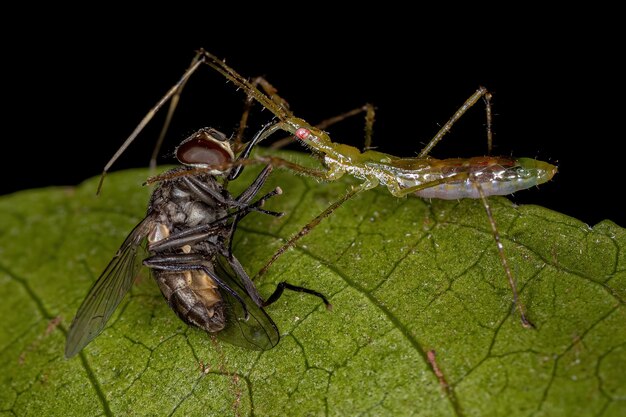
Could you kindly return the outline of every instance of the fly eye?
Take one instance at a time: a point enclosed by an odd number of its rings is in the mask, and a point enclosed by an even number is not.
[[[231,150],[216,140],[210,140],[200,137],[195,136],[180,144],[176,151],[176,157],[182,164],[192,166],[203,166],[222,165],[231,162],[234,158]]]
[[[204,130],[201,132],[206,135],[210,139],[222,142],[227,142],[228,138],[225,134],[215,129],[211,128]]]

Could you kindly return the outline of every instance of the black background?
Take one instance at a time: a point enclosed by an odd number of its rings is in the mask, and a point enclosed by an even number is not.
[[[63,35],[51,32],[40,37],[37,44],[27,47],[15,44],[4,48],[5,111],[1,193],[54,185],[74,185],[97,174],[152,105],[178,80],[199,46],[220,57],[246,77],[262,75],[272,82],[298,115],[312,123],[370,102],[377,107],[374,142],[382,151],[402,156],[414,156],[480,84],[494,92],[495,154],[534,157],[558,164],[560,172],[553,181],[534,190],[522,191],[511,197],[514,202],[539,204],[577,218],[591,225],[608,218],[626,227],[622,198],[624,186],[624,80],[623,49],[610,26],[590,30],[576,24],[556,27],[535,22],[507,32],[484,25],[460,34],[429,32],[421,35],[402,23],[384,31],[353,23],[345,32],[323,37],[326,27],[309,22],[248,26],[246,33],[236,31],[238,22],[229,22],[232,32],[203,23],[203,33],[180,39],[180,32],[165,26],[138,36],[119,33],[112,22],[106,34],[85,23]],[[188,85],[164,151],[171,151],[180,140],[199,127],[213,126],[229,134],[237,127],[244,95],[210,69],[202,68]],[[484,106],[478,104],[431,153],[438,158],[485,155]],[[147,166],[160,122],[154,123],[112,169]],[[361,117],[329,131],[335,140],[358,146],[363,142]],[[252,129],[270,119],[269,112],[257,112]],[[160,162],[173,162],[165,156]]]

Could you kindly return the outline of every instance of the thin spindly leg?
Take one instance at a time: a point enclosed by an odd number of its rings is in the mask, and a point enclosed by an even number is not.
[[[513,294],[514,304],[519,312],[522,325],[527,328],[534,328],[533,324],[526,318],[524,305],[519,300],[516,282],[508,263],[494,217],[482,187],[479,182],[474,179],[469,173],[460,173],[455,175],[430,182],[392,192],[394,196],[400,197],[442,184],[463,180],[469,178],[477,189],[488,217],[491,226],[492,232],[498,251],[501,263],[503,267]]]
[[[250,87],[257,91],[260,87],[268,98],[279,107],[285,109],[289,109],[289,103],[279,95],[277,90],[268,80],[263,77],[256,77],[250,83]],[[247,127],[248,120],[251,109],[256,100],[254,95],[248,94],[245,101],[244,108],[240,121],[238,131],[234,141],[236,150],[240,148],[243,140],[244,132]],[[323,121],[315,127],[323,129],[346,118],[364,111],[363,107]],[[273,143],[271,149],[279,149],[288,144],[294,140],[294,136],[289,136]]]
[[[464,180],[469,178],[469,173],[463,172],[451,176],[423,183],[412,187],[402,188],[390,189],[391,194],[397,197],[403,197],[413,193],[433,187],[438,185]]]
[[[254,159],[259,162],[272,165],[272,166],[286,168],[295,172],[323,180],[330,180],[336,178],[337,175],[331,174],[331,170],[325,169],[319,169],[306,167],[278,157],[270,156],[259,156]]]
[[[152,119],[162,106],[179,91],[181,85],[184,85],[189,78],[199,67],[203,61],[201,59],[199,54],[194,64],[186,71],[178,82],[158,101],[156,105],[152,107],[129,136],[104,167],[97,189],[97,194],[99,194],[106,174],[113,164],[136,138],[139,134]]]
[[[365,137],[364,150],[371,149],[373,132],[373,127],[375,120],[375,109],[373,105],[367,103],[365,106],[366,115],[365,116]]]
[[[330,118],[323,120],[314,126],[320,130],[324,130],[329,127],[344,120],[362,113],[365,113],[365,145],[364,149],[369,149],[371,142],[375,112],[374,106],[368,103],[363,106],[346,112]],[[295,136],[291,135],[273,142],[269,147],[271,149],[280,149],[296,140]]]
[[[481,185],[478,181],[473,181],[479,193],[489,220],[494,240],[495,240],[501,263],[504,269],[513,294],[513,302],[519,313],[522,325],[527,328],[534,328],[534,325],[527,319],[524,305],[519,299],[516,282],[511,270],[504,252],[504,248],[498,231],[497,226],[490,207]]]
[[[487,123],[488,153],[491,153],[492,139],[491,125],[492,125],[491,119],[492,115],[491,106],[491,95],[486,88],[481,86],[474,94],[472,94],[430,141],[422,150],[418,156],[420,158],[425,158],[439,141],[450,131],[452,127],[480,98],[484,97],[486,105]]]
[[[166,134],[180,99],[181,94],[188,80],[203,63],[212,66],[211,61],[217,59],[203,50],[199,50],[196,54],[188,68],[181,77],[148,112],[104,167],[97,189],[97,195],[101,190],[104,179],[109,169],[165,104],[169,99],[171,101],[165,122],[153,151],[150,162],[150,169],[156,168],[156,160]],[[248,97],[252,97],[258,101],[265,107],[279,109],[281,113],[287,116],[291,116],[285,101],[276,94],[276,89],[266,81],[262,79],[253,85],[239,76],[227,67],[224,67],[235,74],[234,79],[230,72],[221,71],[227,78],[244,87],[248,93]],[[239,142],[247,119],[247,114],[242,115],[243,123],[237,138]],[[261,85],[271,98],[266,97],[256,88],[257,84]]]
[[[182,91],[186,85],[188,78],[176,85],[177,88],[175,94],[171,97],[170,104],[164,123],[152,153],[149,168],[150,166],[151,175],[156,170],[157,158],[170,125],[179,102]],[[194,57],[187,71],[196,66],[196,65],[200,59],[200,55],[198,52]]]
[[[257,279],[264,275],[274,262],[290,248],[295,246],[296,242],[305,236],[325,218],[332,214],[337,208],[360,192],[373,187],[372,184],[364,183],[359,186],[353,188],[338,200],[333,203],[312,220],[293,236],[280,248],[276,251],[272,257],[260,271],[257,275]]]
[[[487,137],[488,147],[488,155],[492,155],[491,154],[493,147],[492,112],[492,107],[491,102],[492,96],[490,92],[488,92],[484,95],[486,118]]]
[[[249,81],[240,75],[221,60],[203,49],[198,52],[202,55],[201,61],[221,74],[227,79],[234,83],[237,87],[242,88],[248,97],[251,97],[258,102],[263,107],[269,110],[282,120],[294,117],[290,110],[279,102],[273,100],[264,94]]]
[[[251,82],[251,86],[258,90],[258,86],[260,86],[270,99],[282,108],[288,109],[289,107],[288,102],[279,95],[277,89],[263,77],[257,77]],[[244,105],[244,109],[240,121],[238,131],[234,140],[235,149],[240,149],[243,141],[244,132],[247,127],[247,124],[250,112],[255,99],[253,95],[247,95]]]

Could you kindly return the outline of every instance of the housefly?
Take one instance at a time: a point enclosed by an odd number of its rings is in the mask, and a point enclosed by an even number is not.
[[[239,220],[252,211],[278,216],[283,214],[260,208],[267,199],[282,192],[279,187],[252,202],[271,172],[271,166],[266,166],[248,188],[236,197],[231,196],[219,180],[226,177],[227,171],[201,169],[209,166],[232,165],[235,158],[230,142],[224,134],[212,128],[204,128],[185,139],[176,149],[176,157],[182,165],[162,175],[150,199],[146,217],[133,229],[103,272],[91,288],[78,310],[68,332],[65,353],[66,358],[73,357],[100,333],[132,285],[135,277],[142,264],[151,269],[155,280],[169,305],[183,322],[214,334],[228,343],[256,350],[269,350],[278,343],[280,337],[277,326],[263,308],[278,299],[286,289],[308,293],[320,297],[329,308],[329,303],[323,295],[315,291],[281,282],[267,301],[263,300],[251,279],[232,252],[232,237]]]

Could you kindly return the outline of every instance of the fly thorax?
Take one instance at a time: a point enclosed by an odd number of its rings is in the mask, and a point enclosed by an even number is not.
[[[187,220],[187,215],[183,209],[184,204],[182,205],[177,201],[171,201],[164,207],[163,214],[167,219],[170,224],[175,225],[185,224]]]
[[[216,219],[216,215],[221,214],[222,210],[218,210],[214,207],[210,207],[203,203],[198,201],[189,201],[182,206],[182,211],[185,215],[185,219],[184,222],[186,227],[193,227],[202,224],[209,223]]]
[[[185,190],[184,190],[179,187],[172,187],[172,189],[170,193],[170,198],[173,200],[185,200],[190,198],[190,193]]]

